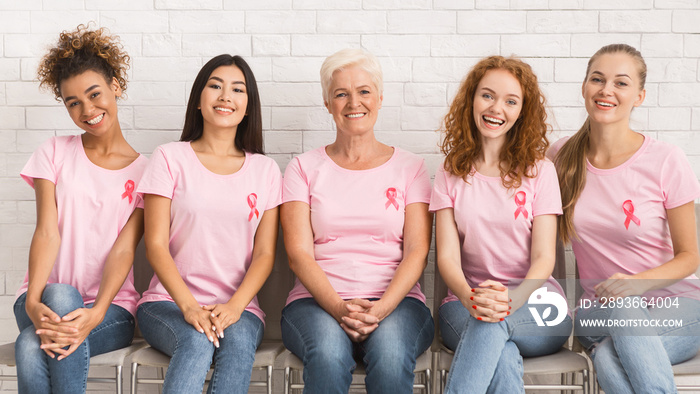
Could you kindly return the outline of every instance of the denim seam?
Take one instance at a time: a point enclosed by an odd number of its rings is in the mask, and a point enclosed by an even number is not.
[[[179,346],[179,339],[175,332],[170,325],[166,323],[166,321],[162,319],[157,315],[150,312],[148,307],[143,307],[145,308],[142,308],[143,313],[147,314],[147,315],[155,320],[156,320],[162,324],[168,329],[175,339],[176,344],[174,345],[176,350]]]

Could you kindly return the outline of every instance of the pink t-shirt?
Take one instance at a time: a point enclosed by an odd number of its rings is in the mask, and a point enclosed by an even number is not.
[[[209,171],[199,160],[189,142],[173,142],[158,147],[153,153],[149,165],[137,190],[139,194],[155,194],[171,199],[171,216],[169,248],[179,273],[194,297],[202,305],[228,302],[240,285],[251,263],[256,231],[265,211],[281,204],[281,172],[275,161],[263,155],[246,153],[243,166],[234,174],[220,175]],[[174,301],[155,274],[148,289],[139,303],[158,301]],[[264,315],[255,296],[246,309],[264,321]]]
[[[337,165],[326,153],[325,146],[295,157],[287,167],[284,179],[284,202],[299,201],[309,204],[311,209],[311,223],[314,235],[314,245],[315,259],[325,273],[332,286],[342,299],[363,298],[381,298],[393,277],[403,257],[403,230],[406,206],[413,203],[429,203],[430,182],[423,160],[414,154],[395,147],[392,157],[385,163],[370,170],[348,170]],[[287,304],[297,299],[313,297],[298,279],[288,297]],[[425,298],[417,282],[407,295],[425,302]]]
[[[620,166],[610,169],[597,169],[587,162],[586,184],[576,204],[574,216],[574,228],[581,240],[573,239],[572,245],[576,258],[585,298],[594,298],[593,286],[616,273],[633,274],[656,267],[672,259],[674,255],[672,242],[667,222],[666,210],[680,206],[700,197],[700,185],[686,157],[680,148],[646,136],[643,145],[633,156]],[[686,279],[664,289],[648,292],[644,296],[678,296],[700,299],[700,285],[695,274]],[[553,144],[548,154],[552,158],[569,138],[564,138]]]
[[[78,290],[86,304],[95,302],[100,285],[106,259],[121,230],[136,207],[143,208],[143,203],[135,192],[148,161],[142,154],[128,166],[119,170],[109,170],[98,166],[91,162],[84,151],[81,135],[70,136],[52,137],[36,150],[20,173],[23,179],[34,188],[34,178],[45,179],[55,184],[55,194],[58,216],[58,228],[61,239],[59,250],[47,283],[69,284]],[[132,270],[112,302],[134,314],[139,296],[133,285],[133,272]],[[17,293],[17,297],[27,291],[28,274]]]
[[[500,177],[491,177],[475,172],[467,177],[467,182],[462,178],[449,173],[441,166],[436,173],[430,206],[431,212],[447,208],[453,208],[461,245],[461,262],[463,272],[470,287],[476,287],[480,283],[489,279],[508,285],[518,285],[526,275],[530,267],[532,227],[534,217],[540,215],[561,215],[562,208],[557,176],[552,161],[544,160],[537,163],[537,175],[533,178],[523,177],[521,186],[514,190],[505,188]],[[550,276],[546,283],[548,290],[564,295],[561,286]],[[443,303],[459,300],[450,290]]]

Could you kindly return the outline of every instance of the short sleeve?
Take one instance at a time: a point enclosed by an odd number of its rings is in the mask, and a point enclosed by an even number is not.
[[[550,146],[546,153],[546,156],[549,160],[554,161],[556,156],[563,146],[569,139],[571,137],[563,137],[565,138],[561,138],[554,143],[550,145]]]
[[[283,183],[282,202],[299,201],[310,204],[310,193],[309,184],[305,174],[301,167],[301,163],[298,157],[295,157],[288,165],[285,171]]]
[[[153,194],[162,196],[167,198],[172,199],[174,192],[174,179],[169,167],[166,153],[161,145],[154,152],[137,187],[137,194],[142,200],[145,194]]]
[[[408,205],[414,203],[429,203],[430,199],[431,188],[429,176],[423,159],[421,157],[420,161],[420,165],[412,180],[408,183],[405,196],[405,204]]]
[[[447,175],[448,175],[443,166],[440,166],[437,171],[435,177],[430,202],[429,210],[432,212],[447,208],[454,208],[454,202],[449,194],[447,182]]]
[[[552,214],[558,215],[562,215],[562,206],[560,190],[557,176],[554,165],[550,160],[540,162],[536,182],[535,197],[533,201],[532,208],[533,216]]]
[[[269,182],[269,196],[268,203],[265,210],[269,210],[278,206],[282,203],[282,179],[281,172],[278,165],[270,158],[271,163],[269,173],[270,171]]]
[[[670,209],[675,208],[694,200],[700,197],[700,185],[696,176],[687,158],[682,150],[678,146],[673,146],[667,158],[662,167],[661,176],[662,190],[665,198],[664,205],[665,209]]]
[[[32,155],[20,173],[21,177],[33,188],[35,178],[44,179],[56,184],[57,180],[57,172],[55,160],[56,155],[57,143],[56,137],[52,137],[41,145]]]

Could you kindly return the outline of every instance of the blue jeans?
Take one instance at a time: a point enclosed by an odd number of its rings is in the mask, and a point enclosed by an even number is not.
[[[18,389],[19,393],[84,393],[86,389],[90,357],[126,347],[130,344],[133,338],[135,321],[133,316],[125,309],[114,304],[109,307],[103,320],[96,328],[92,330],[86,339],[71,355],[60,361],[47,355],[40,347],[41,341],[25,309],[26,293],[18,298],[14,305],[14,312],[20,333],[15,344],[15,356],[17,365]],[[91,308],[92,304],[85,305],[79,291],[68,284],[48,284],[43,292],[41,301],[61,317],[79,308]]]
[[[678,308],[653,307],[603,308],[599,305],[577,311],[575,333],[582,344],[590,350],[600,386],[607,393],[677,393],[671,366],[694,357],[700,349],[700,301],[686,298],[678,298]],[[668,319],[682,319],[682,327],[634,327],[629,325],[608,327],[587,327],[581,322],[602,321],[652,321],[657,319],[661,321]],[[639,304],[641,298],[637,296],[624,298]]]
[[[156,349],[172,357],[165,378],[163,393],[201,393],[208,372],[214,362],[214,369],[207,393],[225,392],[230,393],[247,393],[250,381],[256,350],[262,340],[264,328],[262,321],[250,311],[243,311],[239,320],[224,330],[224,338],[219,339],[220,346],[218,349],[210,342],[205,334],[199,332],[191,325],[185,321],[182,312],[174,302],[166,301],[144,303],[138,307],[137,314],[140,329],[147,342]]]
[[[414,371],[417,357],[423,353],[431,344],[434,333],[434,324],[429,310],[422,301],[407,296],[390,315],[386,317],[364,342],[353,343],[336,320],[322,308],[318,304],[312,297],[296,300],[284,308],[281,321],[283,342],[286,347],[303,361],[304,366],[303,377],[305,386],[304,393],[320,393],[324,394],[339,393],[347,394],[352,380],[352,373],[357,365],[355,359],[362,360],[366,366],[366,388],[368,393],[413,393]]]
[[[455,351],[446,386],[445,393],[524,393],[522,357],[541,356],[557,352],[571,335],[572,323],[570,316],[556,326],[538,327],[528,307],[536,307],[542,313],[540,309],[546,306],[526,304],[499,323],[483,322],[475,319],[459,301],[453,301],[442,305],[439,310],[440,326],[443,343],[450,349]]]

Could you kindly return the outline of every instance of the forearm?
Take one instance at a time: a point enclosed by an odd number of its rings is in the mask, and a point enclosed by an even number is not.
[[[173,300],[183,312],[188,308],[199,307],[198,303],[183,280],[178,271],[174,261],[167,247],[159,246],[153,246],[149,248],[147,244],[147,256],[155,273],[162,284]]]
[[[94,304],[93,309],[100,312],[102,317],[106,314],[107,310],[123,285],[131,269],[133,263],[134,255],[134,251],[123,251],[121,252],[110,252],[104,267],[99,290]]]
[[[272,271],[275,255],[273,250],[272,253],[267,253],[254,257],[240,285],[233,295],[227,303],[233,307],[243,310],[247,307],[262,287]]]
[[[399,265],[392,279],[380,300],[384,305],[387,310],[387,314],[392,312],[413,288],[420,278],[426,266],[427,250],[425,254],[421,251],[417,251],[408,255],[404,259]]]
[[[471,289],[461,268],[461,263],[458,259],[445,257],[443,258],[438,258],[437,262],[439,273],[443,279],[446,285],[459,300],[468,300],[472,295]]]
[[[657,267],[644,271],[631,276],[632,279],[643,281],[645,282],[647,291],[661,289],[669,286],[691,275],[696,271],[698,264],[698,257],[696,253],[688,252],[680,252],[667,262]]]
[[[332,286],[328,278],[317,262],[310,256],[299,257],[294,258],[290,257],[290,267],[300,281],[306,288],[316,301],[323,309],[336,318],[338,313],[336,309],[339,304],[343,302],[343,300]]]
[[[28,272],[28,279],[27,302],[41,302],[41,297],[52,270],[59,250],[61,239],[57,232],[54,234],[48,234],[36,230],[32,239],[29,253]]]

